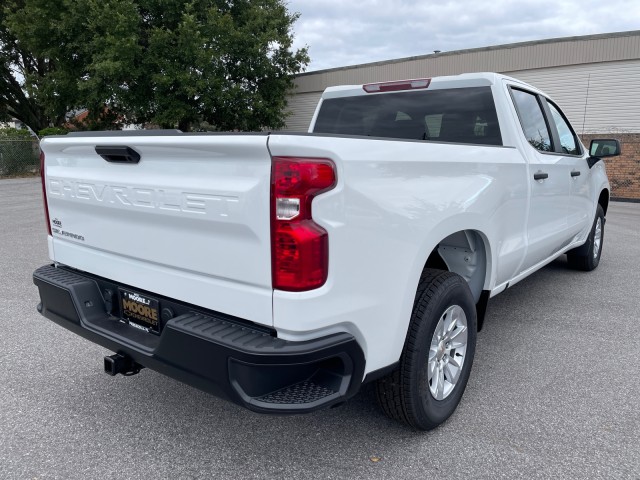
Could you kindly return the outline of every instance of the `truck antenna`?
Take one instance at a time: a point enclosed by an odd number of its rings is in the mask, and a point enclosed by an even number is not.
[[[589,92],[590,84],[590,79],[591,73],[589,73],[588,76],[587,88],[586,93],[584,109],[583,116],[582,132],[581,135],[584,135],[585,124],[586,120],[586,116],[588,101]]]

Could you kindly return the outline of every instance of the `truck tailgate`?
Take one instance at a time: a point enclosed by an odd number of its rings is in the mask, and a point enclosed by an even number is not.
[[[164,136],[65,136],[45,139],[42,143],[45,160],[45,176],[49,213],[53,235],[50,247],[52,259],[60,263],[145,290],[267,325],[272,325],[269,203],[271,162],[266,135],[192,135],[177,134]],[[139,163],[121,163],[107,161],[96,153],[96,147],[130,147],[140,154]]]

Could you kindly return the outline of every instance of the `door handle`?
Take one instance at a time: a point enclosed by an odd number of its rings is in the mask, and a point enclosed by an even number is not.
[[[127,146],[95,146],[96,153],[102,157],[105,161],[116,163],[132,163],[137,164],[140,160],[141,157],[139,153],[132,148]]]
[[[538,172],[534,174],[534,180],[542,180],[547,179],[549,175],[547,173],[543,172]]]
[[[571,177],[576,177],[581,175],[581,172],[579,171],[571,171]]]

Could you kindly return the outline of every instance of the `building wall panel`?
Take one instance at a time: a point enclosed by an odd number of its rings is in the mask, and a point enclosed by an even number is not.
[[[640,31],[632,31],[619,33],[566,38],[522,43],[427,55],[307,73],[299,75],[296,80],[299,93],[321,91],[328,85],[342,85],[425,76],[437,76],[482,71],[508,72],[579,64],[626,60],[640,58]]]
[[[610,132],[633,133],[640,132],[640,57],[636,60],[606,62],[509,72],[504,73],[536,86],[552,97],[559,105],[579,133],[603,133]]]
[[[287,111],[288,116],[286,120],[287,127],[283,131],[300,132],[304,132],[308,131],[309,125],[322,94],[322,90],[317,92],[309,92],[292,95],[289,99],[289,105]]]

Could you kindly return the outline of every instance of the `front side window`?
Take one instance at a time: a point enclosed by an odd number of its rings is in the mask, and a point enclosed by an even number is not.
[[[526,138],[531,145],[538,150],[544,152],[549,152],[553,151],[550,134],[547,126],[541,106],[536,95],[517,89],[512,89],[512,95],[520,120],[522,128]]]
[[[555,105],[548,101],[547,102],[559,135],[561,148],[563,153],[571,155],[580,155],[581,153],[577,139],[573,131],[568,123]]]

